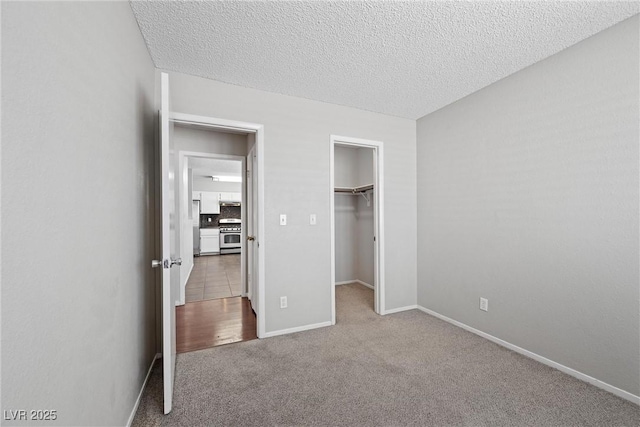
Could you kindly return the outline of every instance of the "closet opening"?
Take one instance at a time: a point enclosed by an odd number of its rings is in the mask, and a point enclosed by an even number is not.
[[[383,249],[384,235],[383,205],[384,195],[382,184],[383,180],[383,142],[336,136],[331,136],[330,147],[331,270],[331,314],[332,324],[336,324],[336,287],[345,286],[340,292],[358,292],[363,300],[358,303],[370,304],[372,310],[379,314],[384,314],[384,253]],[[372,289],[373,297],[370,293],[366,288]]]

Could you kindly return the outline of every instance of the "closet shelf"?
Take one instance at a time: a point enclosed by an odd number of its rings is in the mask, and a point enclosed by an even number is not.
[[[368,206],[370,206],[370,198],[366,191],[373,190],[374,186],[373,184],[368,184],[370,185],[365,185],[357,187],[335,187],[333,192],[349,195],[361,195],[366,201]]]
[[[334,188],[334,192],[339,193],[345,193],[356,194],[363,193],[374,188],[374,184],[368,184],[370,185],[365,185],[357,187],[336,187]]]

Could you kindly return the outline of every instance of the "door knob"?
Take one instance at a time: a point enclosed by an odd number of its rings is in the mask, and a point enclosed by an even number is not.
[[[161,260],[152,260],[151,263],[151,267],[154,268],[161,267],[163,265],[163,261]]]
[[[171,266],[176,265],[181,266],[182,262],[182,259],[180,258],[176,258],[178,259],[171,259],[169,268],[170,267],[173,267]]]
[[[253,236],[247,236],[247,240],[250,241],[254,241],[255,239],[255,237]]]

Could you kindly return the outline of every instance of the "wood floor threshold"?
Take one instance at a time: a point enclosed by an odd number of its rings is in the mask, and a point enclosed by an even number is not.
[[[203,301],[189,302],[182,306],[176,308],[176,353],[184,353],[257,338],[256,327],[256,316],[247,297],[231,297]]]

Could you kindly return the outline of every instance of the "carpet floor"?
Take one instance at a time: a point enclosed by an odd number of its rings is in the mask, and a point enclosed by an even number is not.
[[[134,420],[133,426],[196,426],[209,425],[234,426],[496,426],[640,426],[640,407],[597,388],[417,310],[382,316],[373,313],[373,291],[358,284],[337,286],[337,322],[335,326],[266,339],[239,343],[178,355],[177,360],[173,411],[165,417],[162,413],[162,382],[161,363],[156,363]]]

